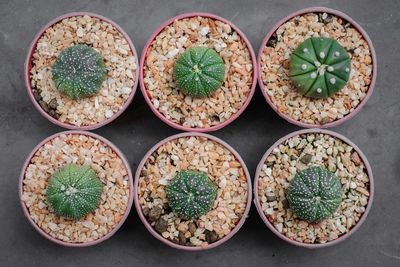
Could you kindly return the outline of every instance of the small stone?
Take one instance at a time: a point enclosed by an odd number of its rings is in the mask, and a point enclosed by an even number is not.
[[[205,230],[204,232],[206,239],[206,241],[210,244],[215,242],[216,240],[217,242],[218,237],[217,233],[214,231]]]
[[[105,113],[105,117],[107,118],[111,118],[113,115],[114,114],[112,110],[107,110]]]
[[[361,164],[361,160],[357,152],[353,152],[351,155],[351,159],[357,167],[358,166]]]
[[[58,105],[57,101],[55,98],[51,100],[48,105],[51,109],[56,109]]]
[[[156,206],[154,207],[149,211],[148,216],[149,221],[152,222],[157,221],[161,216],[162,209],[160,207]]]
[[[190,224],[189,222],[188,228],[189,226],[189,231],[193,236],[194,234],[197,229],[196,225],[194,224],[196,223],[191,222]]]
[[[76,33],[78,37],[83,37],[84,35],[84,30],[82,28],[78,28],[78,29]]]
[[[40,99],[39,104],[46,113],[50,112],[49,111],[49,109],[47,103],[42,100],[41,101]]]
[[[270,192],[265,194],[268,202],[271,202],[276,200],[276,197],[274,193]]]
[[[143,214],[146,218],[148,216],[150,209],[148,207],[144,207],[143,210]]]
[[[287,199],[284,199],[282,202],[283,207],[284,209],[288,209],[289,207],[289,203]]]
[[[178,241],[179,239],[178,243],[181,245],[185,245],[187,240],[186,239],[185,234],[181,232],[179,232],[178,237]]]
[[[165,219],[161,218],[157,220],[154,227],[155,227],[155,230],[160,233],[166,232],[168,228],[168,223]]]
[[[36,101],[37,100],[38,101],[42,99],[42,98],[39,92],[35,90],[33,90],[33,94]]]
[[[300,160],[302,163],[306,165],[310,163],[312,159],[313,156],[310,154],[305,154]]]

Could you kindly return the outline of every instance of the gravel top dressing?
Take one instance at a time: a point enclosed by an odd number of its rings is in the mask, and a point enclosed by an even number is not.
[[[98,18],[85,15],[66,18],[48,28],[38,41],[32,57],[32,68],[30,72],[32,90],[35,98],[43,110],[51,116],[62,122],[77,126],[93,125],[104,121],[112,117],[123,106],[130,95],[135,81],[137,66],[135,55],[122,33],[109,23]],[[86,44],[94,48],[103,58],[107,72],[107,76],[96,95],[78,100],[74,100],[58,91],[52,77],[52,67],[60,53],[66,48],[78,44]]]
[[[205,247],[209,244],[213,243],[227,235],[235,228],[245,211],[248,197],[248,186],[246,175],[240,163],[230,151],[220,144],[205,137],[184,137],[174,139],[160,146],[147,160],[141,172],[137,194],[144,216],[161,236],[179,245]],[[195,219],[182,219],[172,211],[168,203],[166,186],[177,173],[183,170],[206,172],[210,180],[217,186],[217,195],[211,210],[207,213]]]
[[[350,231],[352,227],[356,225],[365,211],[369,200],[369,178],[365,166],[355,149],[337,138],[327,134],[319,134],[309,133],[289,138],[275,148],[267,158],[262,168],[259,178],[258,194],[263,212],[267,218],[280,233],[293,240],[309,244],[329,242]],[[290,182],[295,176],[298,171],[304,170],[312,166],[321,166],[333,173],[339,178],[343,193],[339,207],[331,217],[315,223],[309,223],[296,217],[290,208],[287,198],[287,191]]]
[[[251,90],[253,73],[253,66],[250,52],[244,41],[237,32],[232,29],[230,25],[214,19],[200,16],[176,20],[158,34],[149,47],[146,53],[146,59],[144,65],[144,82],[148,96],[156,109],[167,119],[182,126],[192,128],[208,128],[222,123],[238,112],[245,102]],[[195,46],[201,46],[214,49],[223,59],[225,66],[225,80],[221,87],[210,96],[206,98],[194,98],[186,95],[177,88],[173,75],[173,69],[175,61],[186,49]]]
[[[72,243],[83,243],[96,240],[108,234],[120,221],[124,215],[128,206],[130,191],[128,173],[121,159],[108,145],[97,139],[85,135],[75,134],[61,134],[40,147],[34,155],[25,172],[23,183],[23,191],[22,200],[26,206],[33,221],[46,233],[59,240]],[[49,180],[53,173],[68,163],[74,163],[80,165],[90,165],[103,185],[99,208],[78,220],[72,220],[56,215],[48,203],[46,192]]]
[[[265,91],[279,112],[284,114],[297,121],[310,124],[322,125],[342,118],[353,111],[365,97],[371,83],[373,70],[371,52],[367,42],[362,36],[360,32],[349,23],[338,17],[327,13],[309,13],[304,15],[297,16],[282,24],[271,37],[261,55],[261,67],[260,71]],[[316,99],[301,95],[288,77],[289,69],[289,59],[294,49],[309,37],[329,37],[334,39],[347,50],[351,58],[350,79],[341,91],[327,98]]]

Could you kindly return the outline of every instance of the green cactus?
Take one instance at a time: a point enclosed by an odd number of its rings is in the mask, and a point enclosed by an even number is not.
[[[217,195],[217,187],[208,177],[206,173],[194,171],[180,171],[167,186],[167,196],[169,205],[173,211],[183,219],[194,219],[207,213],[212,208]]]
[[[311,222],[315,222],[320,221],[329,217],[337,210],[342,198],[341,184],[338,177],[329,171],[321,167],[311,167],[297,173],[294,178],[290,183],[287,194],[288,201],[291,208],[298,218]]]
[[[202,98],[210,96],[215,91],[223,84],[225,76],[225,69],[224,62],[217,52],[209,48],[203,47],[193,47],[195,48],[190,48],[186,51],[176,60],[173,72],[177,85],[186,95],[197,98]]]
[[[330,38],[312,37],[307,39],[294,50],[290,58],[289,71],[289,77],[302,95],[314,98],[326,98],[341,90],[349,80],[351,65],[351,61],[347,51],[335,40]]]
[[[47,195],[48,201],[55,212],[57,214],[66,218],[77,220],[83,217],[88,213],[93,212],[98,206],[100,202],[100,199],[103,188],[103,184],[90,166],[81,166],[74,164],[68,164],[54,173],[51,178],[47,190]]]
[[[65,49],[60,54],[57,58],[53,67],[52,73],[52,77],[58,90],[73,99],[78,99],[91,96],[97,93],[106,77],[107,72],[103,58],[95,49],[87,45],[82,44],[78,44]]]

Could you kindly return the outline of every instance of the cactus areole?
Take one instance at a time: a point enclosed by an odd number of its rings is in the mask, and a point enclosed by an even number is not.
[[[169,204],[174,213],[184,219],[194,219],[207,213],[213,207],[217,194],[217,187],[209,178],[206,173],[194,171],[180,171],[167,186],[167,196]]]
[[[47,190],[47,196],[49,204],[57,215],[70,219],[78,220],[87,214],[94,211],[99,205],[103,188],[103,184],[90,166],[81,166],[74,164],[68,164],[53,174],[49,182]]]
[[[332,216],[339,206],[342,196],[341,184],[338,177],[331,172],[321,167],[311,167],[297,173],[288,188],[287,197],[290,207],[298,218],[311,222],[317,222]]]
[[[52,77],[56,87],[61,92],[73,99],[78,99],[94,95],[97,93],[106,77],[107,72],[103,58],[95,49],[87,45],[82,44],[78,44],[65,49],[59,55],[56,60],[52,70]]]
[[[176,60],[173,72],[177,86],[186,95],[196,98],[202,98],[210,96],[215,91],[223,84],[225,76],[225,70],[224,61],[217,52],[212,49],[204,47],[194,47],[187,50]]]
[[[349,80],[351,68],[351,61],[347,51],[335,40],[330,38],[312,37],[307,39],[294,50],[290,58],[289,69],[289,76],[295,86],[302,95],[314,98],[326,98],[341,90]]]

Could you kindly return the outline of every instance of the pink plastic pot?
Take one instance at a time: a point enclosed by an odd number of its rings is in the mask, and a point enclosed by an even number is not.
[[[151,234],[157,239],[163,243],[173,248],[189,251],[199,251],[206,250],[217,247],[222,244],[228,240],[237,233],[246,220],[251,205],[252,193],[251,179],[247,168],[243,160],[235,149],[233,149],[230,145],[218,138],[204,133],[198,133],[190,132],[188,133],[182,133],[171,136],[161,141],[151,148],[146,154],[143,158],[138,167],[135,175],[134,188],[135,195],[134,196],[134,200],[136,209],[139,216],[144,225]],[[240,163],[245,173],[247,179],[248,187],[248,193],[246,207],[244,213],[242,217],[234,229],[227,235],[221,239],[204,247],[191,247],[187,246],[179,245],[171,241],[166,239],[159,234],[150,224],[145,217],[139,202],[138,193],[137,195],[138,189],[139,179],[141,175],[141,172],[148,158],[161,146],[169,142],[169,141],[184,137],[192,137],[190,136],[200,137],[204,137],[208,139],[216,142],[220,144],[230,151]]]
[[[353,111],[342,118],[329,123],[323,124],[324,125],[306,123],[296,120],[283,113],[279,112],[277,108],[270,98],[270,97],[266,92],[264,84],[261,76],[261,72],[259,70],[258,80],[260,88],[267,102],[278,115],[290,123],[305,128],[328,128],[338,126],[351,118],[358,113],[368,100],[372,93],[375,85],[377,74],[377,61],[374,47],[368,35],[360,25],[347,15],[339,11],[324,7],[312,7],[310,8],[302,9],[291,14],[285,17],[278,22],[266,36],[261,44],[258,56],[258,67],[261,71],[261,58],[263,50],[271,37],[282,24],[295,17],[309,13],[319,13],[324,12],[341,18],[349,22],[353,27],[359,31],[368,44],[371,54],[373,67],[372,78],[369,88],[365,97],[364,98]]]
[[[269,229],[281,239],[289,243],[300,247],[311,248],[310,249],[327,247],[335,245],[343,241],[359,229],[365,220],[372,206],[374,194],[374,181],[372,171],[369,163],[366,157],[360,149],[352,142],[344,136],[329,130],[319,129],[306,129],[293,132],[281,138],[270,147],[264,155],[258,165],[254,180],[254,202],[260,216]],[[267,158],[272,152],[276,148],[287,139],[303,134],[307,134],[312,133],[316,134],[320,133],[329,135],[337,138],[346,143],[355,149],[366,168],[369,179],[369,192],[370,194],[367,206],[365,211],[356,225],[351,228],[350,231],[342,235],[336,239],[322,244],[309,244],[296,241],[291,239],[280,233],[268,219],[264,213],[261,206],[258,194],[258,189],[259,177],[263,166]]]
[[[34,148],[25,161],[20,174],[19,182],[18,186],[20,202],[24,214],[32,226],[43,236],[47,239],[53,242],[63,246],[70,247],[85,247],[95,245],[104,241],[114,235],[123,224],[128,216],[132,206],[133,202],[133,184],[132,173],[129,164],[124,155],[113,143],[103,137],[93,133],[89,132],[76,130],[66,131],[54,134],[48,137],[41,142]],[[130,189],[130,193],[127,208],[124,215],[118,224],[108,233],[102,237],[96,240],[88,242],[82,243],[71,243],[60,240],[53,237],[48,234],[43,230],[33,221],[27,208],[22,198],[23,192],[23,182],[26,170],[31,161],[32,158],[39,148],[40,148],[49,141],[63,134],[69,135],[73,134],[84,135],[97,139],[106,144],[115,152],[122,161],[127,171],[128,175]]]
[[[240,116],[246,108],[250,102],[254,93],[256,87],[256,83],[258,70],[256,62],[256,58],[252,47],[250,42],[242,31],[231,22],[223,18],[213,14],[207,13],[194,12],[192,13],[187,13],[179,15],[170,19],[161,25],[151,36],[144,47],[141,57],[140,62],[140,75],[139,77],[141,90],[144,97],[148,105],[156,116],[164,122],[172,127],[182,131],[203,132],[210,132],[218,130],[228,125]],[[205,17],[221,21],[225,23],[230,25],[233,30],[237,32],[240,37],[244,40],[249,51],[252,59],[253,69],[253,76],[251,89],[247,98],[245,102],[238,112],[233,115],[227,120],[217,125],[211,127],[205,128],[195,128],[185,127],[179,124],[167,119],[157,108],[155,108],[148,95],[146,87],[144,81],[144,64],[147,56],[147,52],[154,39],[156,38],[158,34],[162,32],[167,26],[171,25],[174,21],[186,18],[197,17],[195,16]]]
[[[91,130],[99,128],[111,122],[121,115],[129,105],[132,101],[135,94],[138,82],[139,72],[140,71],[136,70],[135,80],[132,89],[131,93],[121,108],[109,118],[101,122],[95,124],[83,126],[78,126],[63,122],[60,121],[54,118],[44,111],[37,101],[34,97],[32,90],[31,84],[30,73],[32,66],[32,57],[36,49],[36,46],[38,41],[46,30],[55,24],[63,20],[64,19],[76,16],[86,16],[94,17],[111,24],[122,34],[127,41],[130,47],[134,54],[136,63],[138,66],[138,56],[135,48],[131,40],[126,32],[117,24],[111,20],[100,15],[92,13],[86,12],[75,12],[71,13],[65,14],[54,19],[44,26],[36,36],[31,44],[25,61],[24,68],[25,84],[27,89],[28,95],[33,104],[36,108],[41,114],[43,116],[51,122],[61,127],[69,129],[84,130]]]

